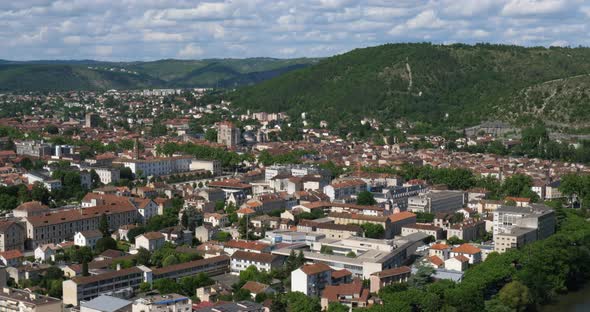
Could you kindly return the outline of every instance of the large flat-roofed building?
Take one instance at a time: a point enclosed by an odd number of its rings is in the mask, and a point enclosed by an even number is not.
[[[62,312],[63,307],[62,300],[56,298],[45,296],[22,290],[5,287],[0,291],[0,311],[31,312]]]
[[[465,203],[465,193],[462,191],[437,191],[408,198],[408,210],[414,212],[424,212],[428,213],[447,212],[453,212],[462,208]]]
[[[141,283],[151,279],[146,276],[151,274],[151,269],[144,266],[139,266],[91,276],[76,276],[69,280],[63,281],[63,300],[64,304],[78,305],[80,301],[87,301],[97,297],[103,294],[126,293],[130,296],[134,291],[138,289]]]
[[[273,250],[272,253],[285,256],[289,256],[292,249],[301,249],[306,260],[316,263],[323,263],[335,270],[348,269],[354,276],[369,279],[371,274],[403,265],[419,246],[423,245],[423,240],[429,236],[422,233],[416,233],[393,240],[372,239],[360,237],[350,237],[346,239],[332,239],[326,238],[305,244],[298,244],[288,247]],[[303,250],[309,247],[309,251]],[[354,253],[354,257],[350,256]]]
[[[188,312],[192,311],[192,300],[188,297],[177,294],[167,294],[165,295],[155,295],[147,297],[137,299],[133,304],[132,312]]]
[[[210,276],[218,275],[226,273],[229,271],[230,261],[230,257],[225,255],[187,262],[155,269],[153,270],[152,275],[154,280],[164,278],[176,279],[201,273],[204,273]]]
[[[65,210],[41,215],[31,216],[26,218],[26,236],[28,239],[28,249],[35,249],[37,246],[50,243],[58,244],[65,240],[72,239],[77,232],[93,230],[98,229],[101,216],[106,214],[110,229],[118,229],[121,225],[131,224],[135,222],[139,216],[138,211],[133,204],[121,202],[115,205],[103,205],[85,208]]]
[[[510,248],[517,248],[536,240],[544,239],[555,233],[556,223],[556,218],[554,210],[547,206],[538,204],[532,204],[526,207],[506,206],[501,206],[494,211],[493,228],[495,251],[503,252]]]
[[[175,173],[187,172],[191,170],[192,156],[177,156],[175,157],[171,157],[148,159],[122,159],[112,162],[121,164],[125,167],[129,167],[134,175],[138,175],[140,174],[145,177],[150,176],[158,176],[167,175]]]
[[[133,302],[116,297],[106,295],[102,295],[89,301],[80,301],[80,312],[131,312]]]
[[[51,156],[53,150],[51,145],[47,143],[35,141],[22,141],[20,142],[15,142],[16,150],[16,154],[21,155],[37,157]]]

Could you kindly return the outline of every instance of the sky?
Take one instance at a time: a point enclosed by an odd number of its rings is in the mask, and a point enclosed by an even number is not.
[[[469,43],[487,42],[533,46],[590,46],[590,1],[584,0],[310,0],[228,0],[222,1],[150,0],[1,0],[0,5],[0,59],[19,60],[48,59],[90,59],[114,61],[147,60],[170,58],[183,59],[265,57],[289,58],[298,57],[320,57],[338,54],[357,48],[397,42]]]

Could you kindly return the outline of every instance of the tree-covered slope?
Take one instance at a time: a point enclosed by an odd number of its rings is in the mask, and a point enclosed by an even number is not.
[[[163,81],[141,74],[133,74],[103,70],[94,70],[90,69],[85,66],[67,65],[29,64],[9,64],[7,65],[0,65],[0,90],[6,91],[23,90],[46,91],[73,90],[94,90],[117,89],[142,88],[151,86],[162,85]]]
[[[489,118],[502,118],[497,112],[506,112],[498,108],[511,105],[519,91],[547,81],[590,73],[590,48],[527,48],[515,46],[491,45],[474,45],[388,44],[375,47],[354,50],[350,52],[321,60],[317,65],[294,71],[254,86],[242,89],[230,95],[236,106],[247,108],[274,111],[287,111],[292,116],[299,116],[301,112],[307,112],[313,121],[328,120],[332,126],[345,127],[365,117],[373,117],[387,123],[400,118],[427,122],[435,126],[442,124],[469,125]]]
[[[159,88],[223,87],[235,87],[254,84],[277,76],[286,72],[308,66],[315,63],[318,59],[290,59],[250,58],[248,59],[163,60],[147,62],[104,62],[88,60],[76,61],[34,61],[20,62],[0,60],[0,90],[75,90],[130,89],[154,87]]]

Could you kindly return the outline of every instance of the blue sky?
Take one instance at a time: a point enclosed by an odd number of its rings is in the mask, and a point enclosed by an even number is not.
[[[196,59],[218,57],[249,57],[264,56],[285,58],[309,56],[327,56],[342,53],[355,48],[398,42],[472,43],[487,42],[535,46],[590,46],[590,1],[580,0],[319,0],[228,0],[224,1],[154,0],[13,0],[0,2],[0,59],[20,60],[47,59],[150,60],[166,58]]]

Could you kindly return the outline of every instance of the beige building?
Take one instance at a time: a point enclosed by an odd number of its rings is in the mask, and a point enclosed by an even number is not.
[[[37,312],[62,312],[63,307],[62,300],[29,292],[27,291],[4,287],[0,293],[0,311]]]
[[[217,138],[217,143],[225,145],[228,147],[233,147],[239,145],[241,141],[241,136],[240,129],[236,127],[230,122],[227,121],[219,123]]]
[[[383,226],[385,233],[385,238],[388,239],[394,236],[393,232],[393,228],[391,225],[391,220],[386,216],[374,216],[358,214],[340,213],[333,212],[328,214],[328,217],[333,220],[335,224],[352,224],[361,225],[367,223],[377,224]]]
[[[80,301],[87,301],[106,293],[115,292],[121,292],[130,296],[139,286],[145,280],[149,280],[143,276],[151,275],[151,270],[144,266],[139,266],[91,276],[76,276],[69,280],[63,282],[63,303],[78,306]]]
[[[406,266],[403,266],[395,268],[389,269],[371,274],[370,279],[370,293],[378,293],[380,289],[391,284],[396,283],[407,282],[411,274],[411,268]]]
[[[12,221],[2,221],[0,224],[0,253],[9,250],[17,250],[24,251],[25,235],[25,229],[23,225],[19,223]]]
[[[165,241],[165,237],[162,233],[158,232],[149,232],[138,236],[135,239],[135,247],[138,249],[143,248],[149,251],[153,251],[160,248],[164,245]]]
[[[117,205],[104,205],[86,208],[64,210],[49,214],[26,217],[26,236],[29,240],[27,248],[34,249],[40,245],[51,243],[58,244],[65,240],[71,240],[77,232],[93,230],[98,229],[101,216],[106,214],[110,229],[116,229],[123,225],[135,223],[139,215],[136,208],[129,202],[126,203],[122,202]]]

